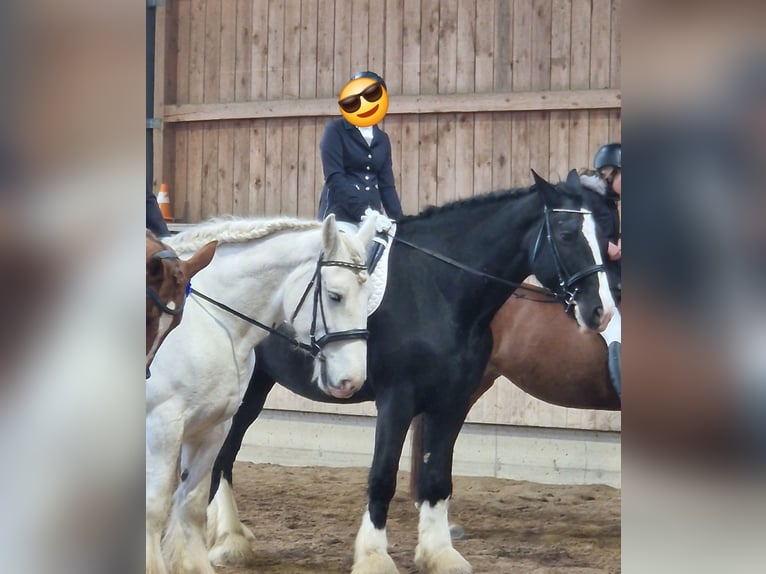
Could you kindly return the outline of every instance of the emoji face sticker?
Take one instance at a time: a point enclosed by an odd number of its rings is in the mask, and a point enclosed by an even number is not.
[[[360,77],[350,81],[345,85],[340,94],[338,103],[342,114],[347,121],[358,127],[365,127],[372,126],[380,122],[387,113],[389,101],[386,88],[381,82],[369,77]]]

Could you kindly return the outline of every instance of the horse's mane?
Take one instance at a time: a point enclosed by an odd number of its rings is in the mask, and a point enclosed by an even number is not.
[[[188,252],[195,251],[209,242],[216,240],[219,244],[230,243],[241,243],[256,239],[260,239],[282,231],[302,231],[320,229],[322,224],[318,221],[289,218],[247,218],[225,217],[211,219],[182,232],[166,240],[167,244],[178,252]]]
[[[441,214],[465,208],[500,202],[508,199],[512,197],[520,197],[531,194],[537,188],[533,185],[529,187],[520,187],[495,191],[481,194],[466,199],[462,199],[447,203],[441,206],[429,206],[417,214],[405,216],[400,221],[400,223],[409,221],[426,219]],[[564,182],[553,184],[557,191],[570,197],[578,197],[578,195],[567,187]]]

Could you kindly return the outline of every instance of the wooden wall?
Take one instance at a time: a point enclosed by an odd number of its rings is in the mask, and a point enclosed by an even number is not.
[[[338,115],[336,96],[355,70],[370,69],[384,75],[392,102],[383,126],[392,140],[395,177],[405,212],[495,189],[530,184],[530,167],[553,179],[563,177],[569,168],[589,165],[595,150],[605,142],[620,139],[620,0],[320,0],[167,0],[158,21],[157,117],[163,118],[163,129],[157,133],[156,183],[169,183],[174,214],[179,221],[190,222],[221,214],[314,216],[323,179],[317,146],[327,119]]]
[[[168,0],[158,11],[156,116],[164,121],[155,136],[155,192],[160,182],[169,183],[174,216],[181,222],[195,222],[215,215],[292,215],[314,218],[323,180],[318,146],[326,120],[339,115],[336,97],[354,71],[369,69],[384,75],[392,102],[383,126],[391,138],[395,177],[405,213],[486,191],[531,184],[530,167],[552,179],[563,178],[569,168],[589,165],[598,146],[621,138],[620,45],[621,0],[232,0]],[[496,386],[473,410],[469,420],[500,423],[619,430],[619,414],[563,409],[541,404],[507,383]],[[305,410],[335,409],[274,392],[270,405]]]

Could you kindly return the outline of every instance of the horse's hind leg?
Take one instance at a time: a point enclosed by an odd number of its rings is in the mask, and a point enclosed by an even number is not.
[[[251,531],[240,521],[232,489],[233,465],[246,431],[262,411],[267,395],[273,387],[274,379],[257,369],[252,377],[243,401],[233,419],[231,429],[216,459],[213,469],[210,493],[210,503],[207,509],[209,558],[214,565],[221,565],[246,567],[256,558],[251,546],[251,541],[254,537]]]
[[[207,501],[209,490],[211,468],[228,429],[228,424],[219,424],[207,434],[183,445],[181,457],[181,479],[174,495],[173,506],[166,534],[163,540],[163,553],[172,574],[215,574],[210,564],[205,541],[205,525]]]
[[[374,454],[368,482],[368,505],[355,541],[355,556],[352,574],[397,574],[398,570],[387,551],[386,519],[390,502],[395,492],[398,464],[407,430],[413,413],[398,401],[379,397]]]
[[[452,491],[452,481],[451,476],[454,445],[468,408],[459,413],[452,412],[433,415],[428,413],[424,415],[424,447],[423,464],[419,480],[420,519],[418,532],[419,538],[414,560],[421,571],[427,574],[470,574],[472,570],[471,566],[452,546],[448,516],[449,501]]]

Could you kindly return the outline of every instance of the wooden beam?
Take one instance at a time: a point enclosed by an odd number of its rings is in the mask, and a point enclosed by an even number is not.
[[[599,89],[592,90],[550,91],[433,95],[408,96],[399,94],[391,100],[388,114],[408,114],[474,112],[570,110],[621,109],[621,89]],[[163,122],[188,122],[264,118],[291,118],[332,116],[340,115],[335,98],[305,100],[297,99],[241,102],[170,105],[164,107]]]

